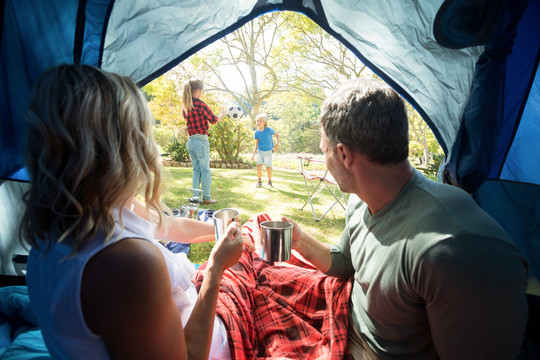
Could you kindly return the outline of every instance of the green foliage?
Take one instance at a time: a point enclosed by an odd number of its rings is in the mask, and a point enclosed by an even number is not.
[[[441,154],[442,150],[432,131],[416,110],[409,104],[407,104],[409,123],[409,158],[415,161],[419,161],[421,166],[426,167],[433,163],[435,154]]]
[[[166,148],[166,150],[170,155],[171,159],[177,161],[189,161],[190,157],[187,148],[187,143],[184,139],[180,139],[174,137]]]
[[[153,128],[154,138],[156,142],[162,149],[166,149],[172,140],[175,136],[174,131],[165,127],[157,126]]]
[[[238,120],[232,120],[227,117],[225,117],[209,128],[209,139],[211,151],[215,151],[221,160],[227,162],[236,162],[241,160],[240,154],[246,150],[252,143],[252,139],[253,135],[250,124],[251,122],[249,118],[245,117]]]
[[[445,158],[444,154],[442,153],[436,153],[438,154],[433,154],[433,161],[426,166],[417,166],[416,168],[422,172],[427,177],[435,181],[438,181],[438,174],[440,166],[444,160]]]
[[[320,136],[318,117],[320,113],[320,103],[311,101],[301,101],[301,99],[296,99],[292,93],[286,93],[275,97],[272,100],[265,104],[264,109],[270,118],[277,118],[280,120],[274,121],[270,121],[268,125],[278,133],[280,137],[279,153],[296,153],[303,152],[320,154],[319,148]]]
[[[165,75],[160,77],[143,87],[143,90],[146,96],[149,100],[148,105],[152,112],[157,122],[164,126],[171,128],[179,128],[185,124],[185,121],[182,116],[182,111],[181,96],[177,89],[177,83]]]

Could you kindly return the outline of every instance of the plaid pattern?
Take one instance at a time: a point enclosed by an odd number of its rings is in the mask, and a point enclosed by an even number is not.
[[[325,275],[297,256],[293,256],[287,263],[283,262],[270,264],[260,259],[257,254],[245,251],[238,264],[226,271],[222,279],[217,308],[217,313],[225,323],[229,337],[232,359],[337,359],[350,358],[347,348],[347,331],[349,323],[348,303],[352,286],[350,281],[345,281]],[[247,222],[242,228],[243,234],[254,240],[254,236],[259,236],[259,223],[271,219],[265,214],[260,214]],[[198,289],[202,283],[203,272],[197,271],[194,281]]]
[[[218,117],[214,115],[208,105],[199,99],[193,97],[193,102],[194,108],[188,113],[183,109],[183,116],[186,120],[188,133],[190,136],[196,134],[208,135],[209,122],[213,124],[218,121]]]

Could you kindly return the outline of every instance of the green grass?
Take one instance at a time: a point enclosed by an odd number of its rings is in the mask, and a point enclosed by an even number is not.
[[[319,222],[315,221],[309,204],[301,211],[301,207],[308,198],[303,178],[297,170],[278,170],[274,169],[272,179],[275,188],[255,188],[256,178],[256,169],[212,169],[212,197],[218,200],[217,204],[201,207],[216,210],[223,208],[233,207],[239,210],[241,222],[244,223],[254,215],[261,212],[267,213],[274,219],[279,220],[281,215],[289,216],[294,220],[306,231],[321,241],[328,243],[335,243],[339,240],[341,232],[345,224],[345,211],[338,205]],[[188,190],[191,186],[192,180],[192,168],[183,168],[169,167],[168,170],[171,176],[167,181],[167,187],[162,197],[164,203],[171,208],[176,208],[187,202],[191,194]],[[198,244],[192,244],[189,259],[195,263],[201,263],[207,260],[214,242]],[[318,217],[323,213],[325,208],[330,204],[333,197],[325,189],[322,193],[322,199],[315,202],[315,210]],[[266,184],[266,171],[263,167],[263,184]]]

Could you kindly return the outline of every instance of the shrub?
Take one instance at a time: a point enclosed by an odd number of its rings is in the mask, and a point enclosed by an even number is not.
[[[171,159],[175,161],[190,161],[190,157],[187,148],[187,144],[185,140],[174,137],[171,141],[166,147],[166,151],[170,154]]]
[[[153,128],[154,138],[156,142],[162,149],[166,149],[167,147],[175,136],[174,131],[163,127],[159,127],[157,126]]]
[[[426,166],[416,166],[417,169],[424,173],[425,176],[435,181],[438,181],[438,177],[439,169],[441,165],[445,160],[445,156],[444,153],[435,153],[437,154],[433,154],[433,162],[429,164]]]
[[[241,153],[254,144],[253,139],[253,132],[251,131],[249,118],[244,118],[237,120],[233,120],[225,118],[210,127],[209,134],[210,149],[218,154],[219,158],[225,162],[236,162],[241,161]]]

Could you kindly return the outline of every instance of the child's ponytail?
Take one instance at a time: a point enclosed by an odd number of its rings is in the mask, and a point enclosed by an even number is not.
[[[193,102],[193,92],[197,90],[202,90],[204,87],[203,82],[200,80],[190,80],[184,84],[183,91],[182,100],[185,111],[189,113],[193,108],[194,107]]]

